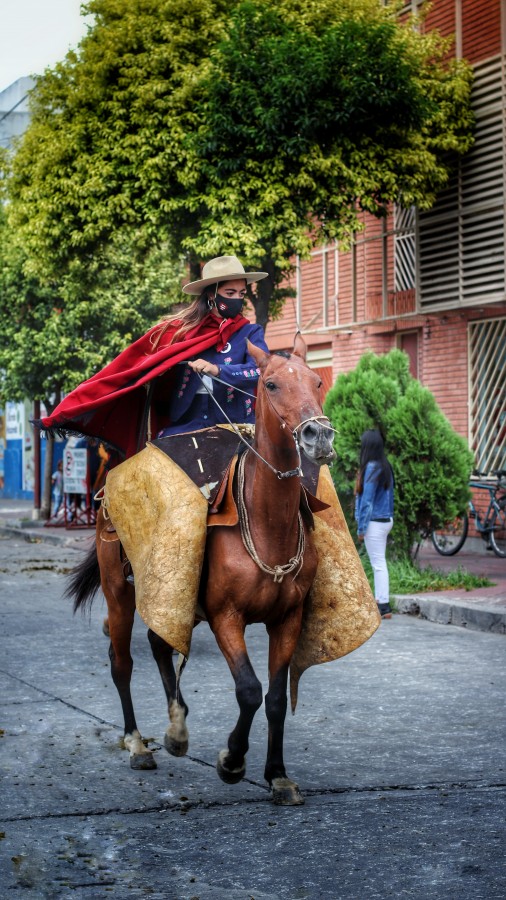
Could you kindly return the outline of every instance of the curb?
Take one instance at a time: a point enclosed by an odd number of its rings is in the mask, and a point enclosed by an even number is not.
[[[70,546],[76,546],[76,538],[70,535],[68,531],[61,535],[48,533],[42,526],[36,529],[7,524],[0,525],[0,535],[12,536],[20,538],[29,543],[37,543],[41,542],[55,545]]]
[[[506,634],[506,611],[502,611],[483,605],[467,604],[461,600],[457,602],[442,598],[429,598],[422,595],[407,596],[403,595],[394,595],[396,609],[399,613],[417,616],[421,618],[438,624],[451,625],[502,635]]]

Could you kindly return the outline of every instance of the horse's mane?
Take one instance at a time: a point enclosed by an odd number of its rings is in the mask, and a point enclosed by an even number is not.
[[[292,355],[289,351],[281,350],[277,350],[279,351],[274,351],[272,355],[274,355],[282,357],[286,359],[290,359]]]

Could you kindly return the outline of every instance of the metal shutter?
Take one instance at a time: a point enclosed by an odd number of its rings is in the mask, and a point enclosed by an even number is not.
[[[419,213],[418,228],[419,266],[419,301],[421,310],[471,305],[505,299],[505,95],[502,57],[497,57],[475,67],[475,81],[472,94],[472,103],[476,118],[475,144],[469,153],[458,163],[448,185],[430,211]]]

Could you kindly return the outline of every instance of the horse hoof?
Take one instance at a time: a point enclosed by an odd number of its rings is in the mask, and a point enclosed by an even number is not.
[[[149,753],[135,753],[130,756],[130,768],[137,770],[151,770],[157,768],[157,764],[152,753],[148,752]]]
[[[166,733],[164,737],[164,745],[166,749],[172,756],[179,757],[185,756],[188,751],[189,745],[189,740],[178,740]]]
[[[217,765],[217,771],[218,775],[222,781],[228,784],[235,784],[241,781],[246,772],[246,766],[244,760],[241,767],[232,769],[226,766],[225,762],[229,755],[228,750],[221,750],[218,756]]]
[[[273,801],[276,805],[291,806],[303,805],[305,801],[301,793],[297,784],[285,777],[273,778],[271,787],[272,791]]]
[[[110,637],[109,622],[107,617],[103,621],[102,629],[103,633],[106,637]]]

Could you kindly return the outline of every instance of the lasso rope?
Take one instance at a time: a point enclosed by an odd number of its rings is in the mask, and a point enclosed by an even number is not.
[[[260,560],[253,542],[249,524],[249,520],[244,497],[244,476],[245,460],[249,449],[241,455],[238,465],[238,506],[240,530],[244,546],[252,559],[263,572],[273,576],[274,582],[281,583],[286,575],[295,571],[294,578],[296,578],[302,565],[305,548],[305,533],[301,514],[299,509],[298,516],[298,542],[296,556],[292,557],[287,564],[271,567]]]

